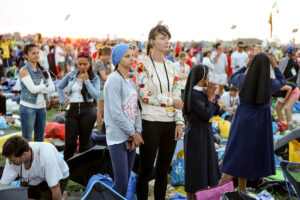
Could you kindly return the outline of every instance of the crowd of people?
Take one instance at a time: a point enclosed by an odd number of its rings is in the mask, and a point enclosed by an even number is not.
[[[165,199],[168,173],[177,142],[182,137],[184,125],[185,188],[189,199],[194,199],[196,191],[228,182],[238,176],[240,190],[246,192],[247,178],[256,178],[268,176],[275,173],[270,101],[272,97],[277,98],[276,110],[280,121],[285,120],[281,110],[285,110],[287,125],[292,121],[292,106],[299,98],[299,50],[294,46],[265,48],[260,45],[248,46],[240,40],[235,47],[225,49],[220,42],[211,47],[204,44],[197,47],[188,46],[179,42],[170,44],[171,33],[166,25],[157,25],[150,30],[145,53],[142,43],[135,41],[109,41],[57,39],[45,39],[39,34],[30,39],[10,38],[4,35],[0,35],[0,69],[4,82],[7,78],[7,69],[15,67],[21,84],[20,111],[22,137],[12,137],[4,144],[3,155],[8,158],[0,184],[9,184],[19,176],[25,185],[30,186],[29,196],[34,199],[37,195],[60,200],[68,180],[69,170],[65,161],[73,157],[79,140],[79,153],[87,151],[90,147],[89,141],[95,122],[98,130],[105,134],[114,172],[114,183],[112,188],[124,197],[126,195],[130,173],[133,167],[137,147],[139,147],[139,168],[136,192],[138,200],[146,200],[148,196],[148,182],[152,174],[155,162],[155,178],[154,195],[157,200]],[[64,161],[51,144],[37,143],[44,140],[47,111],[47,95],[55,91],[54,80],[60,80],[57,89],[60,102],[66,109]],[[228,112],[228,118],[232,123],[222,168],[219,169],[210,120],[214,115]],[[34,142],[29,142],[34,131]],[[6,112],[0,110],[3,116]],[[250,159],[244,160],[245,155]]]

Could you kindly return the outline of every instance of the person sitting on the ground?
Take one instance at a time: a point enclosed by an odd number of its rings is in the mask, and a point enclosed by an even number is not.
[[[50,143],[38,142],[28,142],[25,138],[18,136],[11,136],[4,144],[2,154],[7,158],[3,174],[0,183],[8,185],[17,179],[15,178],[22,177],[21,186],[28,187],[28,197],[35,199],[43,199],[62,200],[62,194],[66,187],[69,179],[69,170],[68,166],[54,146]]]
[[[3,94],[3,90],[1,86],[0,87],[0,117],[1,115],[5,117],[6,113],[6,98]]]
[[[238,92],[239,92],[238,88],[237,88],[233,86],[230,89],[230,91],[224,93],[221,97],[221,98],[225,103],[226,104],[225,111],[229,112],[231,115],[232,116],[234,115],[237,107],[239,103],[239,99]]]

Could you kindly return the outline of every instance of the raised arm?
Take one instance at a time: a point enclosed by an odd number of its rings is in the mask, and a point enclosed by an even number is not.
[[[246,75],[245,74],[245,73],[247,69],[248,68],[244,67],[240,69],[236,72],[230,77],[230,83],[234,85],[235,87],[239,88],[240,91],[241,88]]]
[[[69,79],[69,74],[67,74],[61,81],[58,86],[57,88],[59,96],[60,103],[65,103],[67,100],[65,96],[64,91],[63,91],[66,86],[68,85]]]
[[[95,76],[94,80],[95,78],[93,85],[89,79],[85,80],[84,83],[86,87],[88,92],[93,99],[97,99],[98,95],[99,97],[100,89],[100,80],[98,76],[96,74]]]

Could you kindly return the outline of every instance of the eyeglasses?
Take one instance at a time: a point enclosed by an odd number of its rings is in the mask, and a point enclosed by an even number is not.
[[[89,53],[87,52],[80,52],[78,55],[78,57],[84,57],[88,58],[89,57]]]

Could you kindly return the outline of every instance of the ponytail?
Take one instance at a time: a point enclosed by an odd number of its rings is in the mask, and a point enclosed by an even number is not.
[[[39,63],[40,62],[37,62],[37,66],[42,72],[44,77],[47,79],[49,78],[49,75],[45,68],[42,67]]]
[[[150,52],[153,47],[152,46],[150,43],[150,40],[147,45],[147,48],[146,55],[149,56],[151,52]]]

